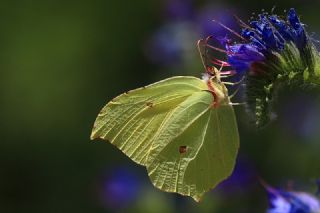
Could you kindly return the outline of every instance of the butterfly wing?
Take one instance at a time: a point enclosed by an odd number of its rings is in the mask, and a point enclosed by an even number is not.
[[[155,147],[158,147],[151,153],[153,161],[148,163],[147,167],[148,173],[154,185],[163,190],[193,197],[196,201],[200,200],[204,193],[215,187],[219,183],[230,175],[234,167],[239,145],[239,139],[236,120],[232,106],[228,105],[223,105],[216,108],[212,108],[212,95],[207,92],[204,91],[195,93],[177,107],[176,112],[167,124],[167,131],[162,132],[155,140]]]
[[[151,149],[156,133],[164,130],[164,124],[177,106],[194,93],[201,91],[207,88],[206,84],[198,78],[192,77],[173,77],[142,88],[130,91],[115,98],[104,107],[99,114],[95,122],[91,137],[92,139],[99,138],[109,141],[125,153],[129,157],[137,163],[142,165],[146,165],[148,156],[146,154]]]
[[[234,166],[239,140],[233,109],[230,105],[222,105],[216,108],[213,107],[214,99],[213,95],[207,91],[207,84],[201,80],[193,77],[173,77],[119,96],[111,101],[102,109],[97,118],[92,133],[92,139],[99,138],[109,141],[121,150],[129,157],[137,163],[146,166],[151,180],[156,187],[169,192],[174,192],[192,197],[198,201],[204,193],[229,176]]]

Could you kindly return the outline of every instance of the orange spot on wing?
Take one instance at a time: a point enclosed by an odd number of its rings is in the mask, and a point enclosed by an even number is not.
[[[148,102],[145,104],[149,107],[153,107],[153,103],[152,102]]]
[[[182,154],[187,152],[187,146],[180,146],[179,149],[179,153]]]

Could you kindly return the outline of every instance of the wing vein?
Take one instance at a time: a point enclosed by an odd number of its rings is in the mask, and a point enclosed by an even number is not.
[[[201,143],[193,158],[190,158],[190,159],[187,164],[186,166],[186,170],[187,169],[190,162],[194,160],[196,160],[195,162],[195,166],[197,164],[196,161],[197,163],[197,159],[196,156],[198,155],[199,151],[203,145],[204,143],[205,138],[209,124],[209,123],[211,119],[212,110],[210,110],[210,112],[207,122],[205,126],[204,132],[203,133],[205,134],[202,134],[202,138]],[[183,176],[183,180],[184,178],[186,172],[184,172]],[[197,167],[197,166],[194,167],[198,168]]]
[[[188,129],[192,124],[193,123],[209,110],[211,107],[209,106],[208,108],[204,110],[196,116],[196,117],[186,124],[184,128],[180,130],[180,133],[174,136],[171,140],[172,141],[178,137],[186,131],[186,129]],[[182,112],[193,106],[194,105],[189,105],[191,106],[185,107],[185,108],[181,110],[181,109],[179,109],[180,111],[178,112]],[[166,146],[164,146],[163,145],[162,150],[159,151],[159,155],[161,152],[165,147]],[[171,114],[175,112],[177,109],[176,107],[175,111],[174,109]],[[158,148],[158,146],[156,147],[152,147],[154,150],[154,148]]]
[[[122,126],[120,130],[118,132],[113,139],[113,141],[115,141],[117,137],[118,137],[131,121],[137,117],[147,109],[150,107],[146,106],[144,107],[138,112],[137,113],[135,112],[132,113],[129,118],[130,118],[127,122],[126,120],[126,124]],[[184,96],[176,96],[175,98],[164,100],[166,101],[161,102],[161,104],[171,101],[176,100],[176,99],[186,97]],[[105,134],[108,134],[111,130],[113,128],[109,128],[111,129]],[[145,100],[147,101],[151,99],[150,97],[149,99]],[[120,116],[121,116],[120,112],[119,115]],[[133,116],[131,115],[136,114]],[[159,102],[158,104],[160,104]]]
[[[144,125],[146,126],[143,127],[143,129],[133,142],[132,142],[130,147],[128,147],[128,151],[132,146],[132,145],[136,143],[136,142],[144,132],[147,127],[152,123],[155,118],[155,117],[156,116],[152,117],[148,123]],[[143,140],[141,139],[139,143],[135,145],[135,147],[131,154],[127,156],[132,157],[136,151],[141,145],[145,140],[146,136]]]
[[[219,118],[218,113],[215,113],[217,122],[218,136],[218,142],[221,155],[221,160],[224,168],[226,168],[225,159],[222,149],[221,138],[222,140],[221,135],[220,122]]]

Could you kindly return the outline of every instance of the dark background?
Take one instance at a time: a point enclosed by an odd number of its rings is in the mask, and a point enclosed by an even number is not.
[[[225,23],[233,14],[237,14],[245,21],[250,18],[252,12],[269,11],[276,5],[275,13],[284,14],[283,10],[294,6],[310,32],[320,33],[319,16],[320,2],[306,0],[266,1],[177,1],[135,1],[127,0],[61,1],[57,0],[13,1],[0,1],[0,120],[1,124],[0,159],[0,212],[8,213],[25,212],[140,212],[264,212],[267,206],[266,193],[254,177],[258,175],[274,186],[284,187],[292,181],[295,189],[314,191],[314,180],[320,176],[320,124],[319,97],[316,93],[289,89],[281,94],[277,103],[278,118],[267,127],[258,131],[250,122],[242,107],[236,107],[241,139],[241,147],[236,172],[232,178],[217,189],[207,195],[201,204],[196,204],[192,199],[162,192],[152,187],[144,168],[136,165],[113,146],[108,143],[99,141],[92,142],[89,138],[95,117],[104,104],[118,94],[174,75],[189,75],[200,76],[202,68],[195,45],[197,40],[205,35],[207,31],[221,33],[212,22],[207,22],[201,29],[202,23],[216,17]]]

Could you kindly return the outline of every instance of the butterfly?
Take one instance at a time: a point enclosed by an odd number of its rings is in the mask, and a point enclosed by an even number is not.
[[[190,76],[175,76],[144,87],[129,91],[116,97],[104,106],[96,118],[90,139],[99,138],[110,142],[136,163],[145,166],[151,181],[155,187],[167,192],[172,192],[191,197],[196,201],[200,201],[204,194],[228,177],[233,171],[239,146],[239,137],[236,119],[226,84],[222,79],[231,75],[231,71],[222,71],[225,64],[219,60],[209,60],[209,48],[208,39],[198,41],[198,48],[206,71],[201,79]],[[222,67],[218,70],[215,66],[209,65],[209,62]]]

